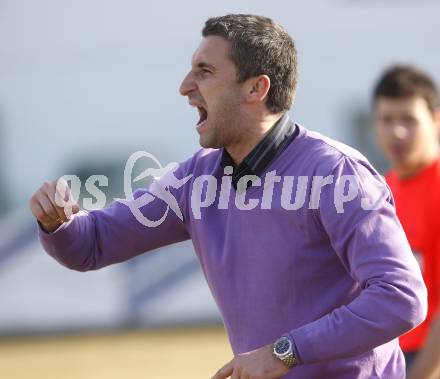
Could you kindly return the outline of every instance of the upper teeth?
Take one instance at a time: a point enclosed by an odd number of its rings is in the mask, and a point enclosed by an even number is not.
[[[206,119],[207,115],[207,111],[202,107],[198,107],[199,117],[200,115],[201,119],[204,119],[202,120]]]

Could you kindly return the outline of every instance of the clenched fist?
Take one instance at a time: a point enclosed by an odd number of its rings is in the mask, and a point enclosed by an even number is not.
[[[65,222],[69,220],[73,214],[77,213],[80,209],[77,203],[73,200],[70,189],[67,183],[64,179],[61,178],[53,181],[46,181],[32,196],[29,201],[29,205],[32,212],[42,227],[47,232],[52,232]]]

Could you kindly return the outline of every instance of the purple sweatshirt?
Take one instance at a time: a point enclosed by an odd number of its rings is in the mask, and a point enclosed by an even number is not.
[[[234,354],[247,352],[271,343],[287,332],[291,336],[300,364],[286,375],[286,379],[343,378],[405,378],[405,362],[396,338],[424,321],[427,308],[427,294],[420,271],[396,216],[391,196],[385,183],[364,157],[354,149],[299,126],[299,134],[282,153],[270,163],[260,181],[256,180],[239,200],[220,164],[222,149],[201,149],[191,158],[179,165],[173,174],[178,179],[193,175],[185,184],[176,189],[168,183],[169,175],[164,175],[147,190],[137,190],[134,198],[150,198],[150,202],[140,208],[140,214],[151,220],[165,219],[160,225],[153,227],[143,225],[136,219],[127,203],[115,202],[106,209],[80,213],[53,233],[38,232],[46,251],[64,266],[81,271],[93,270],[129,259],[143,252],[191,238],[208,284],[221,313]],[[357,196],[342,205],[335,200],[336,186],[332,184],[323,185],[318,192],[313,189],[313,181],[330,177],[337,183],[346,178],[354,178],[359,185]],[[155,197],[158,187],[167,189],[176,200],[182,214],[173,211],[162,199]],[[275,172],[282,180],[262,180],[268,172]],[[300,178],[310,178],[304,192],[299,185]],[[303,194],[306,201],[294,203]],[[198,188],[203,183],[201,194]]]

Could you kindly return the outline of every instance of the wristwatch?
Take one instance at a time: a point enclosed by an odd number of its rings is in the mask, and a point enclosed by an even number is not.
[[[295,367],[298,363],[297,359],[293,351],[293,344],[291,340],[288,336],[283,336],[274,342],[273,347],[273,355],[278,359],[282,361],[287,367],[291,368]]]

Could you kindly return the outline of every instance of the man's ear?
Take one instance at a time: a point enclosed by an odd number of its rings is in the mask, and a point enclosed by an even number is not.
[[[246,100],[251,103],[258,102],[264,102],[270,89],[271,84],[270,79],[267,75],[258,75],[260,76],[249,78],[245,83],[245,90]]]

